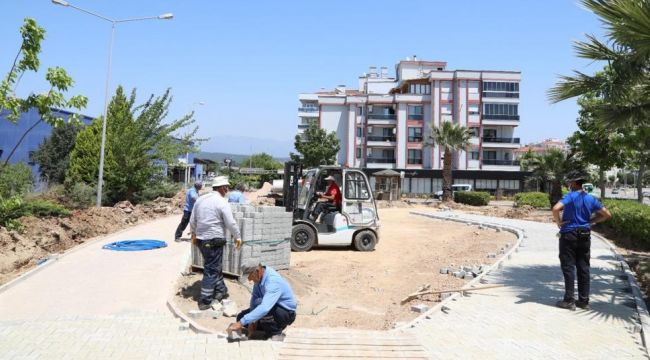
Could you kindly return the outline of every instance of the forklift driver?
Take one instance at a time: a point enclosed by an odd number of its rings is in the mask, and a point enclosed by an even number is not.
[[[319,222],[320,215],[324,212],[328,213],[334,211],[340,211],[341,207],[342,199],[342,195],[339,186],[337,185],[334,177],[330,175],[324,179],[327,181],[327,188],[325,193],[319,192],[315,193],[320,199],[324,199],[327,201],[319,201],[316,205],[311,216],[313,221]]]

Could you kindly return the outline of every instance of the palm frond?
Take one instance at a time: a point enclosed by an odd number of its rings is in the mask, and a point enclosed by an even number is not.
[[[585,42],[581,41],[576,41],[573,46],[574,50],[579,57],[592,60],[615,61],[621,57],[622,53],[602,42],[592,35],[587,35],[588,41]]]

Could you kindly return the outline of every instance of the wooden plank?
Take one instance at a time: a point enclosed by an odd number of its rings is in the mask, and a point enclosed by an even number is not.
[[[447,293],[456,292],[467,292],[483,290],[502,287],[506,285],[500,284],[493,285],[479,286],[472,288],[449,289],[447,290],[434,290],[436,291],[429,290],[412,293],[400,301],[402,305],[411,300],[417,297],[422,295]]]

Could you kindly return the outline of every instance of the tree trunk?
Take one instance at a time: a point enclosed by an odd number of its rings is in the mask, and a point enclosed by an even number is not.
[[[453,196],[451,188],[452,180],[452,155],[450,149],[446,148],[445,151],[443,161],[443,193],[442,202],[448,202],[453,200]]]
[[[643,177],[645,173],[646,167],[647,156],[644,154],[640,156],[640,163],[638,172],[637,177],[636,185],[637,191],[637,199],[639,203],[643,204]]]
[[[560,181],[558,180],[552,180],[551,189],[550,199],[550,203],[551,209],[562,197],[562,186]]]
[[[4,163],[5,167],[9,162],[9,161],[17,149],[18,147],[22,142],[30,131],[32,130],[39,124],[44,120],[41,118],[25,131],[11,151],[7,157]]]
[[[605,198],[606,194],[606,185],[605,172],[603,168],[601,167],[599,167],[599,185],[601,192],[600,198],[603,199]]]

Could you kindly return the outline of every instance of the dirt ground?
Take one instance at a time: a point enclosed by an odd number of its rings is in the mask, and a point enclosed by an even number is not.
[[[100,235],[107,234],[159,217],[181,212],[184,199],[184,192],[180,192],[173,198],[159,198],[150,203],[134,206],[127,201],[118,203],[113,207],[90,208],[81,210],[76,210],[68,217],[35,218],[31,216],[20,218],[19,222],[24,226],[22,232],[10,231],[0,226],[0,284],[5,283],[35,266],[49,255],[63,252],[92,238]]]
[[[497,252],[507,244],[513,245],[516,240],[515,236],[507,232],[500,232],[410,215],[411,209],[426,209],[420,206],[381,208],[379,214],[382,225],[379,242],[374,252],[358,252],[348,248],[317,249],[304,253],[292,253],[290,270],[280,272],[288,279],[298,300],[298,315],[294,326],[310,328],[317,327],[341,327],[361,329],[392,329],[395,323],[414,319],[419,314],[411,311],[411,305],[423,303],[430,306],[439,300],[439,295],[428,295],[402,305],[400,301],[426,283],[434,290],[458,288],[468,281],[440,273],[440,268],[490,264],[487,253]],[[176,303],[186,312],[197,309],[196,296],[199,291],[201,274],[182,277]],[[227,284],[240,309],[247,307],[249,296],[248,289],[230,280]],[[217,319],[198,319],[199,324],[222,332],[233,319],[224,317]]]

